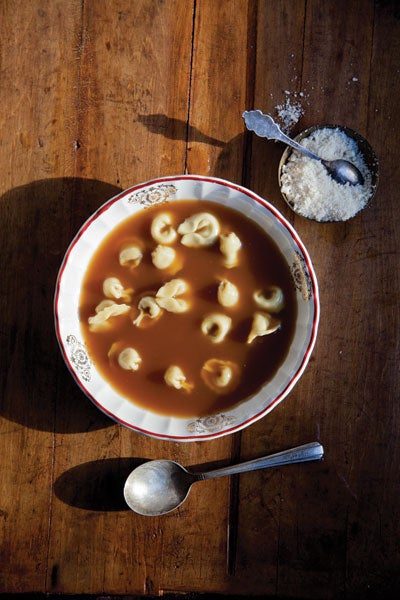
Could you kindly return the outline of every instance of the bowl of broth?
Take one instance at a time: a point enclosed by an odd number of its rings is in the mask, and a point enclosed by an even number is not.
[[[66,364],[79,387],[100,410],[125,427],[155,438],[178,441],[198,441],[212,439],[239,431],[266,415],[289,394],[305,370],[316,340],[319,318],[318,285],[310,257],[295,230],[269,202],[242,186],[217,178],[193,175],[160,178],[133,186],[107,201],[83,224],[68,248],[58,273],[54,303],[56,336]]]

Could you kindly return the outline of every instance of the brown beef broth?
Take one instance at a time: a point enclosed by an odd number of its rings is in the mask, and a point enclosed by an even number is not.
[[[128,218],[115,228],[99,246],[86,272],[80,297],[80,315],[82,330],[89,354],[101,374],[122,396],[147,409],[167,415],[192,417],[215,413],[225,410],[255,393],[265,382],[271,379],[288,352],[293,335],[296,316],[295,292],[289,269],[275,244],[260,227],[237,211],[215,203],[192,200],[183,200],[147,208]],[[235,232],[242,241],[239,266],[229,269],[224,267],[218,243],[206,248],[186,248],[180,242],[180,235],[172,245],[182,262],[182,268],[176,273],[157,269],[152,264],[150,254],[157,244],[150,236],[150,225],[157,213],[166,212],[172,214],[175,228],[190,215],[203,211],[212,212],[221,223],[221,233]],[[184,279],[189,285],[189,292],[181,296],[190,301],[190,310],[180,314],[165,312],[156,321],[144,320],[142,328],[132,324],[138,313],[137,305],[140,298],[148,293],[154,294],[165,283],[174,278]],[[279,317],[282,322],[280,329],[273,334],[257,338],[250,346],[246,341],[256,307],[252,295],[255,290],[272,284],[281,287],[284,293],[286,304]],[[102,291],[103,280],[111,276],[117,277],[126,288],[133,288],[132,309],[129,313],[112,319],[112,325],[107,331],[93,332],[88,329],[88,318],[95,313],[95,308],[104,297]],[[229,394],[218,394],[205,384],[200,374],[202,366],[210,357],[233,361],[239,365],[241,374],[238,386]],[[232,329],[222,343],[214,344],[201,333],[200,325],[205,315],[212,312],[223,312],[232,318]],[[134,347],[143,360],[138,371],[132,372],[123,370],[114,358],[110,359],[107,353],[116,341],[121,350],[125,347]],[[217,287],[220,279],[224,277],[236,285],[240,291],[239,303],[233,308],[224,308],[217,303]],[[135,270],[120,266],[118,259],[121,248],[129,242],[139,243],[144,255],[141,264]],[[163,378],[165,370],[174,363],[180,367],[193,387],[191,393],[166,386]]]

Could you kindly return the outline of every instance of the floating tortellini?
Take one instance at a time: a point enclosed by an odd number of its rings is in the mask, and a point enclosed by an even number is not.
[[[210,213],[202,212],[193,215],[189,217],[182,223],[178,226],[178,233],[182,235],[181,242],[184,246],[190,247],[209,246],[215,243],[218,238],[220,231],[220,225],[218,219]]]
[[[152,260],[153,265],[158,269],[166,269],[171,266],[174,261],[176,257],[176,252],[172,247],[160,244],[153,250],[151,254]]]
[[[221,343],[225,338],[231,328],[232,320],[229,316],[223,314],[217,313],[211,313],[204,318],[201,324],[201,329],[202,333],[210,339],[214,343]]]
[[[88,318],[89,329],[92,331],[95,331],[103,329],[109,326],[109,319],[112,317],[116,317],[126,313],[130,310],[130,306],[126,304],[118,304],[114,302],[104,301],[96,307],[96,314]]]
[[[253,319],[251,329],[247,339],[248,344],[252,343],[255,338],[262,336],[268,335],[273,333],[279,329],[281,325],[280,321],[267,313],[261,312],[257,312],[253,314]]]
[[[172,365],[165,371],[164,378],[165,383],[169,386],[179,390],[182,389],[187,392],[190,392],[193,388],[193,384],[188,383],[185,375],[180,367],[175,365]]]
[[[129,266],[130,268],[134,268],[138,266],[141,262],[143,257],[143,254],[139,246],[132,245],[122,249],[119,254],[119,262],[121,266]]]
[[[139,314],[137,318],[133,322],[134,325],[139,326],[142,324],[143,319],[148,318],[152,320],[157,318],[162,314],[162,310],[156,300],[153,296],[144,296],[138,303]]]
[[[239,298],[239,291],[236,285],[226,279],[222,279],[218,287],[217,296],[219,304],[225,307],[231,307],[235,306],[238,302]]]
[[[238,259],[238,253],[242,245],[241,241],[237,235],[233,232],[226,234],[221,234],[220,239],[220,250],[223,255],[224,259],[224,264],[227,268],[231,268],[237,265]]]
[[[170,244],[174,242],[177,237],[177,233],[173,226],[172,221],[172,216],[168,213],[159,213],[153,220],[151,226],[151,236],[157,243],[162,244]]]
[[[258,307],[271,313],[278,313],[284,308],[285,304],[285,300],[283,292],[281,288],[272,284],[271,286],[264,290],[258,290],[253,294],[253,298]]]
[[[239,381],[239,375],[240,371],[238,365],[232,361],[213,358],[206,361],[202,367],[201,374],[203,380],[209,388],[219,393],[227,393],[233,390],[237,385]]]
[[[173,279],[161,287],[156,294],[156,301],[159,306],[172,313],[181,313],[186,311],[189,306],[187,301],[181,298],[176,297],[183,294],[188,290],[188,286],[185,280],[181,279]]]
[[[139,354],[134,348],[128,347],[121,351],[118,356],[118,363],[121,368],[125,370],[133,371],[137,371],[139,369],[142,359]]]
[[[172,297],[181,295],[188,290],[188,286],[187,282],[183,279],[173,279],[166,283],[158,290],[157,295],[159,297]]]
[[[103,299],[95,308],[95,312],[98,313],[102,311],[103,309],[111,306],[115,304],[116,304],[114,300],[108,299]]]
[[[104,280],[103,285],[103,291],[104,295],[108,298],[115,299],[121,299],[129,301],[133,290],[131,289],[125,289],[119,279],[115,277],[109,277]]]

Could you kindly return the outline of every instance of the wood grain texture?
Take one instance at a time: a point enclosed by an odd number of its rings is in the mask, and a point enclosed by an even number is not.
[[[387,251],[391,256],[398,254],[398,217],[392,213],[391,202],[380,185],[385,198],[376,201],[357,218],[347,224],[329,224],[311,228],[304,219],[290,214],[283,205],[283,211],[293,223],[312,255],[320,286],[321,300],[321,323],[316,349],[306,373],[289,398],[268,417],[242,434],[242,450],[247,456],[258,446],[255,435],[261,447],[271,443],[273,448],[317,438],[326,443],[326,457],[322,464],[296,472],[258,473],[241,480],[240,499],[247,510],[240,510],[239,537],[254,549],[252,569],[257,565],[257,584],[253,579],[251,589],[289,597],[334,598],[346,594],[366,594],[370,587],[379,598],[392,593],[390,586],[398,584],[390,555],[397,564],[397,543],[388,551],[386,536],[379,537],[380,526],[393,518],[392,494],[384,501],[381,489],[391,489],[388,481],[393,475],[391,466],[378,466],[382,456],[380,448],[387,444],[391,457],[395,452],[392,444],[398,433],[397,405],[392,376],[397,371],[398,347],[386,328],[394,332],[398,318],[398,295],[389,300]],[[390,11],[365,2],[350,5],[312,2],[305,6],[301,64],[294,69],[291,61],[296,55],[295,49],[280,57],[278,78],[293,82],[287,89],[293,102],[301,100],[304,113],[297,130],[322,121],[350,125],[370,139],[378,155],[386,154],[385,144],[370,130],[377,114],[383,109],[386,118],[395,111],[393,105],[385,108],[372,98],[372,89],[382,90],[382,81],[369,59],[377,55],[385,34],[393,40],[393,33],[380,24]],[[274,181],[260,175],[268,157],[259,142],[253,145],[252,158],[253,189],[259,186],[267,197],[278,198]],[[289,38],[294,39],[302,18],[298,2],[299,13],[286,23]],[[393,57],[398,52],[397,43],[382,63],[387,79],[394,68]],[[241,543],[239,559],[246,573],[249,547]],[[258,78],[267,71],[263,53],[258,62]],[[392,292],[397,288],[397,276],[392,272],[389,285]],[[262,13],[267,27],[273,17],[265,9]],[[269,36],[269,55],[279,47]],[[260,526],[260,510],[266,510],[266,521]],[[361,538],[370,540],[366,547],[359,544]],[[377,553],[382,555],[382,561],[375,562]],[[379,249],[378,238],[386,241]],[[269,577],[267,586],[264,576],[267,571]],[[348,587],[354,576],[357,583]],[[371,501],[376,512],[371,512]]]
[[[6,1],[0,2],[0,460],[3,468],[0,489],[0,594],[33,593],[151,596],[170,594],[285,597],[312,600],[397,598],[400,590],[399,472],[399,260],[398,160],[389,140],[398,138],[400,32],[398,7],[394,1],[254,0],[56,0]],[[311,254],[320,286],[321,322],[316,347],[306,372],[289,396],[269,415],[238,434],[209,442],[182,444],[151,439],[122,428],[100,413],[81,393],[65,368],[54,337],[52,310],[53,293],[58,267],[72,237],[90,214],[121,189],[150,178],[184,172],[218,176],[246,185],[267,199],[292,223]],[[281,199],[276,173],[283,147],[244,132],[241,112],[254,107],[281,119],[284,104],[299,106],[303,116],[289,128],[292,134],[315,123],[337,123],[354,128],[370,141],[379,158],[381,178],[376,198],[366,210],[347,223],[317,224],[294,215]],[[324,462],[257,472],[196,484],[182,508],[163,517],[145,519],[128,511],[122,496],[123,482],[132,468],[148,458],[170,458],[198,471],[255,457],[317,439],[324,443]]]
[[[73,35],[76,22],[74,16],[77,6],[71,3],[69,12],[62,20],[57,5],[23,4],[18,12],[12,2],[1,4],[1,73],[2,99],[0,112],[2,156],[1,199],[0,205],[2,229],[1,242],[2,316],[1,359],[2,379],[1,394],[2,431],[0,452],[4,460],[1,496],[2,529],[0,586],[3,591],[23,591],[44,588],[51,517],[50,501],[53,470],[53,432],[55,408],[54,393],[58,386],[58,376],[55,368],[57,351],[52,326],[52,299],[55,271],[65,248],[60,238],[72,234],[67,228],[71,217],[65,203],[57,201],[63,186],[61,177],[71,177],[73,156],[72,138],[66,126],[68,118],[74,115],[64,104],[64,96],[74,93],[69,84],[76,76],[76,64],[72,46],[65,47],[64,27]],[[56,67],[63,51],[68,66],[62,71]]]
[[[190,109],[187,172],[215,176],[241,183],[242,174],[244,136],[241,116],[247,100],[247,78],[248,54],[254,50],[248,46],[248,22],[252,17],[253,2],[244,3],[239,0],[216,3],[209,0],[204,0],[196,4]]]

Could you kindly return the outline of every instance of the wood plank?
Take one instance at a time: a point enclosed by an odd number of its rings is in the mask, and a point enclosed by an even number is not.
[[[3,2],[0,7],[1,47],[1,97],[0,114],[1,140],[0,217],[3,232],[0,238],[2,292],[0,298],[2,319],[1,332],[1,390],[0,453],[4,460],[0,497],[2,520],[0,547],[0,590],[8,593],[43,588],[46,576],[49,529],[51,515],[50,494],[53,463],[54,395],[48,391],[57,387],[57,350],[52,323],[52,301],[55,272],[60,258],[59,233],[68,217],[61,197],[64,177],[72,174],[73,146],[65,124],[71,113],[64,99],[74,95],[70,83],[76,76],[76,64],[73,46],[65,40],[76,32],[80,13],[80,2],[71,2],[67,12],[54,3],[22,3],[17,11],[14,2]],[[62,75],[55,67],[63,55],[66,67]]]
[[[253,2],[244,3],[236,0],[217,3],[207,0],[201,0],[197,5],[194,38],[194,48],[189,123],[189,137],[187,167],[188,172],[219,177],[240,183],[242,179],[243,149],[244,140],[242,114],[247,102],[247,87],[248,53],[252,55],[253,49],[247,45],[249,40],[248,22],[252,20],[254,11]]]
[[[354,457],[348,452],[348,468],[342,471],[346,485],[355,498],[349,505],[347,536],[347,588],[354,597],[364,594],[367,587],[372,596],[384,598],[397,595],[400,585],[399,573],[400,559],[397,540],[400,536],[398,513],[398,461],[398,442],[400,431],[400,418],[398,398],[398,380],[400,353],[399,332],[399,271],[397,267],[400,250],[400,220],[398,206],[398,161],[389,141],[393,137],[398,138],[400,131],[397,114],[400,89],[399,78],[393,75],[398,71],[400,51],[400,27],[397,3],[375,3],[374,10],[374,28],[369,81],[364,82],[369,88],[368,115],[365,132],[379,159],[381,178],[376,198],[364,215],[361,230],[354,247],[352,261],[359,274],[359,287],[353,298],[353,307],[357,308],[361,323],[351,324],[354,340],[350,350],[353,356],[359,355],[359,371],[351,375],[360,392],[353,397],[351,433],[354,440]]]
[[[240,588],[248,593],[264,593],[273,595],[277,589],[278,583],[277,579],[280,560],[280,537],[282,533],[286,505],[285,486],[286,478],[294,475],[291,467],[289,472],[281,470],[249,473],[240,477],[239,488],[239,511],[237,561],[235,571],[236,581],[240,581]],[[258,2],[256,44],[257,49],[253,106],[273,115],[283,126],[277,107],[283,106],[287,100],[293,103],[301,90],[301,77],[305,11],[305,2],[292,3],[290,7],[287,2],[265,3]],[[288,430],[294,419],[286,406],[287,399],[269,415],[242,433],[241,458],[246,460],[308,441],[301,433],[291,444]],[[280,210],[284,209],[277,185],[277,171],[282,148],[277,144],[248,135],[249,151],[248,171],[246,175],[249,187],[272,202]]]
[[[306,110],[307,98],[299,96],[303,91],[301,80],[302,70],[305,9],[305,2],[289,3],[285,0],[279,0],[273,3],[258,2],[255,41],[256,56],[255,65],[253,106],[248,106],[272,115],[285,130],[294,133],[298,127],[296,123],[285,128],[284,110],[288,107],[299,107],[302,113]],[[286,217],[291,218],[290,212],[286,211],[277,184],[277,174],[279,161],[283,151],[281,144],[267,141],[248,134],[247,139],[248,147],[247,151],[248,155],[246,177],[251,189],[273,203]]]
[[[346,587],[347,517],[359,495],[349,481],[354,470],[354,456],[363,438],[361,431],[352,430],[358,412],[353,403],[360,385],[360,372],[365,373],[366,364],[360,359],[360,349],[371,343],[365,324],[371,317],[371,306],[363,292],[368,276],[368,289],[379,284],[379,271],[372,273],[368,261],[355,262],[342,259],[354,255],[354,242],[368,236],[376,225],[373,213],[368,211],[348,224],[315,225],[284,210],[312,254],[321,288],[322,317],[318,342],[311,362],[304,376],[289,397],[262,422],[248,430],[242,435],[242,449],[247,457],[255,448],[270,447],[277,449],[320,438],[326,446],[327,455],[324,463],[288,469],[281,473],[255,475],[240,482],[241,501],[246,504],[246,510],[242,509],[239,536],[250,543],[248,531],[257,536],[252,556],[254,571],[251,590],[286,596],[298,595],[309,598],[337,597]],[[298,126],[304,127],[319,122],[336,122],[353,127],[364,134],[368,116],[369,57],[372,43],[372,3],[338,4],[314,1],[307,3],[302,61],[295,69],[302,72],[298,90],[304,91],[304,115]],[[283,63],[275,61],[290,81],[292,65],[289,59],[297,54],[299,42],[287,45]],[[274,162],[274,178],[265,179],[265,195],[276,199],[276,207],[281,208],[276,180],[277,162]],[[252,155],[252,169],[258,186],[265,158],[259,157],[260,145],[254,144]],[[245,574],[249,549],[245,546],[239,548],[239,563]],[[279,52],[279,42],[268,36],[270,52]],[[260,55],[258,76],[267,71]],[[301,15],[291,14],[293,24],[301,24]],[[251,494],[253,489],[266,490],[261,494]],[[364,49],[362,53],[356,51],[362,44]],[[318,510],[323,500],[324,511]],[[269,66],[275,62],[269,56]],[[329,306],[329,315],[323,309]]]
[[[78,103],[75,113],[78,125],[77,176],[104,179],[125,189],[133,184],[164,175],[183,173],[186,148],[186,128],[191,52],[192,18],[192,2],[173,0],[166,6],[156,0],[133,2],[119,1],[111,7],[106,0],[84,4],[79,57]]]

